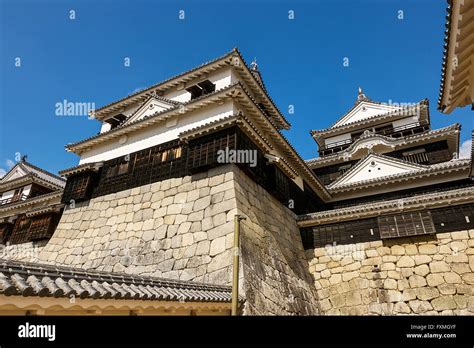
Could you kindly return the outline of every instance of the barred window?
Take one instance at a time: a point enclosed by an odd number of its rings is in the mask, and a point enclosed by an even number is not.
[[[378,217],[378,221],[381,239],[413,236],[417,235],[434,234],[436,231],[429,211],[421,211],[419,212],[413,212],[387,216]]]

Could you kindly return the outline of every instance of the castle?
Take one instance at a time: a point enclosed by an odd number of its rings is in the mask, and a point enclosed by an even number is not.
[[[255,62],[249,66],[236,48],[223,56],[95,110],[93,117],[101,123],[101,133],[65,146],[80,157],[78,165],[59,172],[67,180],[55,209],[64,209],[53,235],[44,235],[39,243],[27,229],[20,242],[39,251],[35,261],[15,256],[0,261],[0,312],[39,314],[229,314],[235,215],[241,216],[240,259],[240,313],[246,315],[383,314],[474,314],[474,185],[471,159],[458,159],[460,124],[432,130],[427,99],[410,105],[389,104],[373,101],[360,88],[353,107],[328,129],[310,131],[319,148],[319,157],[304,161],[282,132],[291,126],[270,96]],[[4,240],[14,245],[18,230],[15,226]]]

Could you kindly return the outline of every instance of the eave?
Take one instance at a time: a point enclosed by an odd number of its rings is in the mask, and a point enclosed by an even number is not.
[[[326,202],[330,200],[331,196],[324,185],[319,180],[307,165],[296,150],[270,119],[265,114],[261,108],[256,103],[256,102],[245,89],[242,85],[239,85],[241,92],[235,95],[234,97],[243,108],[247,115],[253,117],[263,131],[268,134],[282,152],[287,158],[288,162],[301,177],[304,178],[312,190],[321,194],[321,198]]]
[[[112,114],[120,111],[130,105],[137,103],[143,103],[154,94],[159,96],[171,89],[204,76],[225,66],[232,67],[238,72],[244,82],[248,85],[278,124],[281,129],[290,129],[289,123],[268,94],[263,83],[258,80],[251,71],[237,48],[234,48],[232,51],[224,55],[202,65],[170,78],[164,81],[97,109],[94,113],[95,118],[101,120]]]
[[[456,107],[463,107],[470,104],[474,104],[474,62],[472,58],[474,55],[474,0],[465,0],[459,1],[453,0],[449,0],[447,9],[444,53],[443,53],[440,89],[438,101],[438,109],[442,112],[448,114],[452,112]]]
[[[361,204],[354,206],[312,213],[298,216],[298,227],[308,227],[333,223],[360,219],[374,217],[387,214],[417,210],[424,209],[431,209],[446,206],[466,204],[474,202],[474,185],[470,187],[419,195],[405,198],[382,201],[371,203]]]
[[[381,189],[382,187],[397,183],[404,185],[410,182],[415,182],[422,187],[421,181],[428,178],[439,175],[450,174],[457,172],[463,173],[466,179],[467,177],[468,179],[471,163],[469,159],[465,159],[461,160],[455,160],[428,166],[420,166],[423,168],[405,173],[386,176],[375,179],[367,180],[349,184],[329,188],[330,193],[335,197],[339,194],[343,193],[359,191],[365,191],[370,188],[374,188]]]
[[[96,135],[75,143],[66,145],[67,150],[78,154],[96,145],[134,132],[145,128],[155,124],[163,122],[170,118],[183,114],[183,107],[186,112],[197,110],[208,105],[218,103],[230,98],[235,90],[235,87],[240,83],[237,83],[214,92],[200,97],[166,110],[161,111],[127,124]]]
[[[313,138],[319,145],[324,145],[323,140],[327,138],[371,126],[416,115],[419,108],[420,116],[419,121],[425,120],[430,124],[429,109],[429,103],[427,99],[421,101],[414,107],[401,108],[391,112],[376,115],[357,121],[330,128],[319,130],[311,130],[310,133]]]
[[[58,204],[64,190],[60,190],[56,191],[42,195],[31,198],[21,201],[16,201],[18,202],[2,205],[0,207],[0,214],[12,211],[18,209],[26,208],[33,205],[40,203],[48,202],[48,204]]]
[[[93,162],[91,163],[87,163],[79,165],[59,171],[59,174],[66,177],[88,171],[98,171],[101,166],[102,168],[103,162]]]
[[[461,125],[457,123],[455,124],[423,133],[401,138],[392,138],[372,133],[365,136],[363,135],[353,143],[346,149],[337,153],[327,156],[314,158],[306,161],[310,168],[314,169],[345,162],[354,159],[353,156],[359,149],[359,145],[369,139],[378,139],[388,147],[392,147],[389,152],[403,149],[405,148],[424,144],[428,142],[439,141],[445,139],[448,141],[449,148],[456,152],[459,148],[459,140]]]
[[[34,173],[30,173],[22,177],[0,184],[0,192],[4,192],[7,190],[11,190],[25,186],[34,183],[44,187],[49,188],[54,190],[63,189],[63,187],[40,177]]]

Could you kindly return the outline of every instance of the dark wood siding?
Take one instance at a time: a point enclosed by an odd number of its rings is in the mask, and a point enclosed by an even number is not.
[[[301,228],[300,230],[303,243],[305,249],[309,249],[323,247],[328,244],[335,243],[339,245],[385,239],[425,235],[439,233],[460,231],[470,229],[474,229],[474,204],[465,204],[434,209],[381,216],[377,218],[350,221],[339,223],[310,227]]]
[[[20,216],[16,221],[10,236],[7,240],[12,244],[17,244],[40,240],[49,239],[52,235],[59,221],[61,214],[55,213],[49,213],[33,217]]]
[[[407,212],[407,213],[378,217],[378,220],[380,235],[382,239],[403,237],[428,234],[434,234],[436,231],[429,211],[422,211],[418,212]]]

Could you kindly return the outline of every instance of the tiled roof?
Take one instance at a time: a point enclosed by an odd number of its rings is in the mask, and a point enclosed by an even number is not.
[[[135,276],[123,274],[92,271],[59,266],[4,260],[0,260],[0,295],[12,296],[68,297],[72,295],[80,298],[105,299],[132,299],[166,301],[203,302],[231,302],[231,287],[149,277]]]
[[[99,108],[94,112],[98,115],[108,111],[107,109],[115,105],[119,105],[125,103],[128,99],[139,98],[143,101],[144,97],[146,100],[152,91],[172,82],[174,80],[184,78],[185,76],[204,68],[208,67],[222,60],[229,60],[233,55],[237,54],[243,64],[235,64],[234,67],[238,70],[243,71],[248,74],[250,81],[254,81],[256,85],[260,86],[263,92],[262,97],[268,100],[268,104],[265,100],[261,102],[265,103],[275,110],[275,120],[279,123],[281,127],[287,129],[290,127],[290,123],[286,119],[268,93],[261,78],[257,78],[250,68],[249,68],[242,55],[237,48],[233,48],[231,51],[221,56],[187,71],[172,77],[164,81],[157,83],[152,86],[127,96],[123,98]],[[139,95],[143,94],[143,96]]]
[[[22,161],[18,162],[0,179],[0,183],[4,184],[8,182],[8,175],[18,167],[20,167],[26,174],[25,176],[29,174],[33,174],[39,178],[51,183],[59,187],[64,187],[65,183],[65,179],[61,178],[61,177],[49,172],[26,161],[22,160]],[[11,181],[16,180],[15,178]]]
[[[428,131],[423,133],[412,135],[401,138],[392,138],[384,136],[371,132],[370,131],[367,135],[363,135],[355,141],[347,148],[342,151],[322,157],[313,158],[305,161],[309,166],[316,163],[329,162],[342,156],[343,157],[345,153],[349,153],[353,149],[362,141],[368,138],[377,138],[384,139],[386,142],[393,143],[393,145],[402,144],[409,144],[418,140],[427,138],[439,135],[447,134],[461,129],[461,125],[458,123],[457,123],[441,128]]]
[[[78,146],[98,138],[103,138],[112,134],[120,132],[126,129],[131,129],[133,125],[144,123],[152,119],[160,119],[164,115],[173,111],[179,110],[181,106],[185,107],[192,104],[202,101],[203,99],[207,99],[230,90],[240,83],[237,82],[221,89],[215,91],[211,93],[203,95],[199,97],[184,103],[181,103],[169,109],[161,110],[140,119],[135,120],[129,123],[123,124],[117,127],[102,133],[100,133],[90,137],[74,143],[66,145],[66,149],[70,150]]]
[[[96,109],[96,113],[99,113],[106,109],[115,104],[119,104],[124,101],[128,99],[139,95],[147,91],[151,93],[151,91],[164,84],[173,80],[184,76],[190,73],[227,57],[234,53],[238,49],[234,48],[232,51],[228,52],[223,55],[202,64],[191,69],[171,77],[165,80],[131,94],[124,97],[120,99],[105,105],[101,107]]]
[[[390,175],[377,178],[371,179],[340,185],[336,187],[332,185],[328,190],[332,193],[339,191],[353,189],[363,189],[369,186],[378,185],[376,186],[385,185],[397,181],[405,181],[409,178],[414,179],[447,172],[469,169],[471,163],[469,159],[454,159],[449,161],[430,165],[421,165],[420,169],[397,174]],[[385,157],[389,158],[388,156],[378,155],[380,157]],[[397,159],[397,161],[404,162],[404,161]],[[394,160],[394,157],[389,159]]]
[[[447,10],[445,28],[446,26],[444,41],[442,64],[441,78],[439,95],[438,100],[438,109],[441,110],[442,108],[442,102],[444,90],[447,65],[448,51],[450,39],[450,34],[452,11],[452,0],[448,0],[447,3],[448,3]]]
[[[422,194],[396,199],[377,201],[359,204],[352,206],[322,211],[298,216],[298,224],[300,227],[320,224],[324,224],[336,221],[341,221],[366,218],[383,214],[395,213],[402,210],[405,211],[420,209],[434,208],[440,206],[459,204],[470,202],[474,199],[474,185],[462,188]]]
[[[90,170],[94,170],[94,171],[101,167],[103,164],[103,162],[92,162],[90,163],[85,163],[59,171],[59,174],[67,177],[68,176],[74,174],[81,173],[79,172]]]
[[[313,136],[319,135],[338,130],[348,128],[352,126],[361,124],[365,124],[377,119],[383,119],[400,116],[408,116],[411,111],[415,110],[416,107],[428,106],[428,99],[423,99],[414,106],[402,106],[392,111],[379,114],[375,115],[359,120],[337,126],[334,125],[328,128],[320,130],[311,130],[310,133]],[[348,113],[356,106],[359,104],[357,102],[356,105],[348,111]],[[373,102],[370,103],[379,104],[383,103]],[[343,117],[339,118],[342,119],[347,113]],[[338,120],[335,124],[339,121]]]

